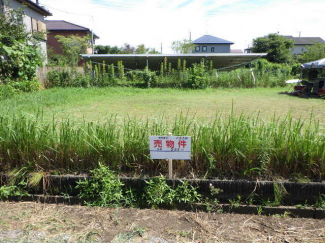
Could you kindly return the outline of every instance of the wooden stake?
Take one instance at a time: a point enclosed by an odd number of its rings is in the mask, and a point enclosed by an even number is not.
[[[173,163],[172,159],[168,159],[168,173],[169,171],[168,175],[168,179],[172,179],[173,177],[172,173],[173,175],[173,168],[172,163],[173,165],[172,161]],[[168,136],[172,136],[172,133],[168,133]]]

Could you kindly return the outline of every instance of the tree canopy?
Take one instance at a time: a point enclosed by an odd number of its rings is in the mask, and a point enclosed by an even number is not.
[[[312,44],[314,45],[307,46],[307,48],[306,52],[303,53],[301,57],[301,62],[308,62],[325,58],[325,43],[317,43],[319,42]]]
[[[86,53],[87,49],[89,46],[90,36],[86,36],[82,37],[74,35],[66,36],[57,35],[56,37],[61,44],[62,52],[63,50],[63,55],[66,59],[68,64],[72,66],[77,66],[80,60],[80,58],[79,54]]]
[[[120,54],[121,52],[120,48],[117,46],[101,45],[96,45],[94,50],[96,54]]]
[[[172,50],[173,50],[178,54],[183,54],[188,53],[195,48],[196,45],[191,42],[191,40],[183,39],[185,40],[179,41],[173,41],[171,46]]]
[[[158,52],[153,48],[149,48],[147,47],[143,44],[141,44],[136,47],[129,45],[131,44],[125,43],[123,47],[114,46],[104,45],[96,45],[95,48],[95,53],[100,54],[156,54],[160,53]]]
[[[263,37],[259,37],[253,40],[253,45],[252,52],[255,53],[268,53],[266,57],[267,60],[271,62],[278,63],[287,63],[291,61],[292,61],[291,50],[291,49],[294,45],[294,41],[286,38],[277,34],[270,34],[268,35]]]

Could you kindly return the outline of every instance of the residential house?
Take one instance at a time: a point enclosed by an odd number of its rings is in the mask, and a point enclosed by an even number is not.
[[[315,43],[325,43],[325,42],[322,38],[318,37],[300,37],[286,36],[282,36],[286,38],[294,41],[294,46],[291,50],[291,54],[294,55],[300,55],[305,52],[307,51],[307,47]]]
[[[44,32],[46,31],[45,18],[45,17],[53,15],[50,12],[40,5],[38,0],[34,2],[30,0],[12,0],[10,1],[0,0],[0,12],[6,11],[11,8],[12,9],[23,9],[25,15],[24,18],[24,23],[28,32],[29,30],[31,33]],[[47,50],[46,41],[46,36],[45,34],[43,39],[39,39],[39,43],[41,47],[42,52],[44,55],[46,57]],[[44,59],[46,62],[46,58]]]
[[[195,49],[191,51],[193,52],[192,53],[231,53],[230,46],[231,45],[235,43],[210,35],[205,35],[201,37],[191,42],[196,45]]]
[[[286,38],[294,41],[294,46],[291,50],[291,54],[294,55],[300,55],[305,52],[307,51],[307,47],[315,43],[325,43],[325,42],[322,38],[318,37],[300,37],[286,36],[282,36]],[[245,49],[245,53],[252,53],[252,48],[254,47],[249,47]]]
[[[46,23],[46,27],[48,32],[47,37],[47,42],[48,48],[51,48],[54,53],[57,54],[62,54],[62,49],[61,45],[56,37],[58,35],[66,36],[76,35],[82,37],[89,35],[89,36],[93,36],[93,45],[89,45],[91,46],[87,49],[87,54],[92,54],[93,52],[92,46],[95,44],[95,40],[99,38],[97,35],[92,34],[92,31],[88,28],[78,25],[62,20],[47,20]]]
[[[243,52],[248,53],[252,53],[252,51],[253,47],[249,47],[243,50],[245,51]]]

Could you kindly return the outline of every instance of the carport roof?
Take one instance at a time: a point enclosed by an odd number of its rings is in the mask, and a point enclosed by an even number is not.
[[[213,67],[216,69],[222,69],[227,67],[234,68],[242,64],[245,64],[267,55],[267,53],[212,53],[210,54],[81,54],[82,58],[86,61],[91,61],[96,63],[102,63],[104,60],[106,64],[112,64],[117,65],[117,61],[122,61],[125,68],[132,69],[144,69],[148,65],[151,70],[159,70],[160,64],[164,60],[165,56],[175,69],[179,58],[181,60],[186,60],[187,66],[191,66],[194,63],[198,63],[202,60],[208,61],[213,60]]]

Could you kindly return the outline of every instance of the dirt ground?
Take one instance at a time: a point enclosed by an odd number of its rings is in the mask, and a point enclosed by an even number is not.
[[[296,242],[325,242],[325,220],[291,218],[286,215],[268,216],[246,215],[215,213],[194,212],[141,209],[102,208],[79,206],[72,206],[45,204],[30,202],[15,203],[11,202],[0,202],[0,243],[24,242],[107,242],[120,243],[125,242],[164,243],[187,242],[279,242],[287,243]]]

